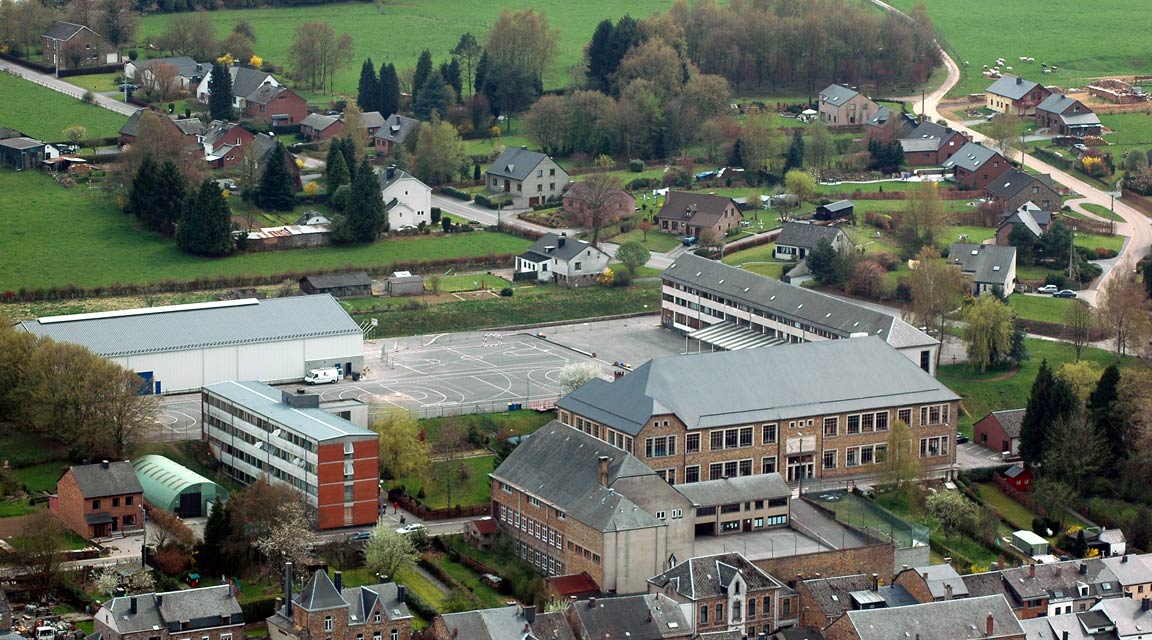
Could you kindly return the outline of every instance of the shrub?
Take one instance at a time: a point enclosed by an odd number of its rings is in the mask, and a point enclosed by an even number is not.
[[[613,271],[611,283],[615,287],[625,287],[631,285],[633,277],[631,273],[626,269],[618,269]]]
[[[442,210],[438,207],[432,207],[430,212],[432,225],[438,225],[440,222],[442,214]]]
[[[468,193],[450,186],[441,186],[440,192],[448,196],[465,201],[468,201],[472,199],[471,195]]]
[[[513,201],[509,198],[497,197],[490,197],[484,194],[477,194],[475,197],[476,204],[492,209],[497,209],[502,206],[507,207],[511,205]]]
[[[511,287],[505,287],[500,290],[500,297],[512,297],[514,294],[514,289]]]
[[[633,159],[629,161],[629,172],[639,173],[643,172],[644,168],[644,161],[637,159]]]
[[[1067,289],[1067,278],[1063,275],[1059,273],[1050,273],[1045,278],[1045,284],[1055,285],[1059,289]]]
[[[81,101],[87,104],[95,104],[96,100],[96,95],[93,91],[89,90],[82,95]]]
[[[1094,251],[1096,255],[1097,259],[1109,259],[1117,256],[1117,251],[1108,248],[1102,247],[1096,247]]]

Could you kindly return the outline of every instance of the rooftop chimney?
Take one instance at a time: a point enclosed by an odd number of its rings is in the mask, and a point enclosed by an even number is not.
[[[341,592],[343,587],[342,572],[340,571],[334,571],[334,585],[337,592]]]
[[[1035,573],[1036,575],[1035,568],[1035,563],[1034,563],[1030,565],[1029,570],[1029,577],[1031,578],[1035,578]]]
[[[945,587],[945,600],[951,600],[953,596],[953,586],[950,584],[945,584],[944,589]]]
[[[1141,600],[1141,608],[1142,612],[1149,612],[1152,601],[1146,598]]]
[[[101,468],[107,470],[105,469],[109,469],[109,461],[107,460],[102,460],[101,464]]]
[[[1024,82],[1023,81],[1022,77],[1017,77],[1016,80],[1016,84],[1020,85]]]
[[[606,487],[608,486],[609,472],[609,462],[610,458],[607,456],[601,456],[598,458],[599,468],[599,482],[601,486]]]
[[[396,176],[396,169],[395,165],[390,165],[386,170],[386,179],[391,180]]]
[[[1127,563],[1128,559],[1128,555],[1126,554],[1125,554],[1122,556],[1121,563]]]
[[[405,585],[397,584],[397,600],[401,602],[405,602],[406,594],[406,589]]]
[[[557,241],[558,247],[562,248],[565,246],[566,242],[566,237],[562,236],[560,236]]]
[[[595,608],[596,606],[597,601],[595,597],[591,597],[588,601],[588,607],[591,608]]]
[[[536,607],[533,605],[526,605],[523,609],[524,617],[527,623],[531,624],[535,622],[536,618]]]
[[[986,620],[986,636],[992,637],[994,633],[994,618],[992,613],[988,613]]]
[[[872,573],[872,591],[877,591],[878,589],[878,574],[876,573]]]
[[[159,593],[155,594],[155,603],[158,608],[162,606],[163,604],[163,595],[162,593]]]
[[[1070,635],[1068,630],[1064,630],[1062,633],[1062,640],[1069,640],[1069,635]]]
[[[137,597],[133,595],[130,599],[130,613],[134,615],[138,612],[137,602]]]
[[[292,586],[293,566],[293,562],[286,562],[284,568],[284,599],[285,607],[283,611],[283,615],[287,620],[292,620]]]

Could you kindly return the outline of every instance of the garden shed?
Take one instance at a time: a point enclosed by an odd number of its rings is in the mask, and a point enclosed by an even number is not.
[[[157,455],[147,455],[132,461],[138,479],[144,490],[144,499],[155,507],[173,512],[182,517],[194,517],[207,516],[210,509],[210,505],[226,498],[226,491],[214,482],[191,470],[165,457]]]
[[[1026,555],[1031,556],[1045,555],[1049,553],[1049,543],[1046,539],[1031,531],[1025,530],[1019,530],[1012,533],[1012,546]]]

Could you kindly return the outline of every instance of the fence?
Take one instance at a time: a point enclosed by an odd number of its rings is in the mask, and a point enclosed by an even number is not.
[[[838,521],[858,528],[882,540],[890,541],[898,548],[907,548],[928,543],[929,539],[929,531],[928,527],[906,521],[875,504],[850,492],[835,491],[808,497],[813,501],[823,501],[825,506],[835,512]]]
[[[1139,211],[1145,215],[1152,217],[1152,201],[1140,194],[1127,188],[1122,188],[1122,196],[1125,203]]]
[[[399,496],[394,499],[407,511],[424,520],[442,520],[460,518],[479,517],[491,515],[491,508],[489,504],[478,505],[458,506],[445,509],[429,509],[412,501],[409,496]]]
[[[503,413],[512,410],[528,410],[542,412],[554,410],[556,402],[562,395],[557,393],[540,396],[519,397],[496,400],[454,404],[429,405],[408,409],[416,416],[421,419],[449,417],[471,414]],[[394,409],[394,405],[378,405],[378,410],[373,413],[374,416]],[[519,405],[520,409],[513,409],[512,405]]]

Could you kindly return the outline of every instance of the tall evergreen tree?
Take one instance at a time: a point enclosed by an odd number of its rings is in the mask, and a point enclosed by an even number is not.
[[[472,96],[475,68],[483,49],[479,44],[473,34],[467,32],[462,34],[457,44],[450,52],[457,61],[462,73],[462,87],[467,89],[468,98]]]
[[[287,151],[281,142],[277,141],[276,146],[265,156],[263,172],[255,196],[255,202],[261,209],[283,211],[290,211],[294,205],[295,186],[293,177],[287,165]]]
[[[228,543],[232,535],[232,521],[231,512],[226,502],[218,502],[214,505],[205,525],[203,542],[197,548],[197,564],[208,573],[228,574],[234,572],[233,563],[227,552]]]
[[[441,65],[440,69],[440,73],[446,84],[452,88],[455,94],[453,102],[459,101],[462,95],[463,85],[462,73],[458,59],[454,58],[448,62]]]
[[[217,62],[213,64],[209,80],[208,88],[210,93],[209,98],[209,111],[211,119],[228,121],[234,118],[232,78],[229,69],[224,64]]]
[[[599,90],[605,93],[609,93],[609,76],[619,62],[611,60],[611,41],[614,29],[610,19],[604,19],[597,25],[587,49],[587,69],[586,73],[590,88]]]
[[[1118,387],[1120,380],[1120,373],[1117,365],[1113,363],[1107,367],[1089,397],[1087,405],[1098,436],[1106,446],[1109,456],[1108,468],[1117,470],[1120,462],[1128,457],[1132,444],[1129,431],[1130,421],[1128,416],[1120,414],[1116,409],[1116,404],[1119,397]]]
[[[1026,464],[1034,466],[1042,462],[1045,456],[1050,427],[1058,420],[1071,415],[1076,411],[1078,402],[1074,391],[1068,383],[1055,375],[1045,359],[1041,364],[1040,369],[1032,386],[1030,396],[1020,430],[1020,455]]]
[[[379,77],[379,92],[380,96],[379,109],[382,116],[386,118],[399,111],[400,93],[399,79],[394,65],[390,63],[381,66]]]
[[[159,167],[150,154],[143,158],[133,178],[131,188],[128,195],[127,210],[142,221],[146,226],[150,227],[150,219],[152,215],[152,208],[159,179]]]
[[[453,101],[453,91],[445,82],[438,71],[434,71],[429,76],[427,80],[421,88],[417,98],[413,104],[413,115],[417,118],[423,120],[429,119],[433,111],[445,116],[447,108]]]
[[[357,168],[356,147],[355,142],[349,135],[340,140],[340,149],[344,157],[346,167],[348,172],[349,182],[353,181],[355,177]]]
[[[432,56],[429,50],[425,49],[420,53],[414,73],[412,84],[411,98],[414,105],[417,100],[420,91],[434,70]]]
[[[794,133],[791,145],[790,145],[786,159],[784,169],[785,173],[793,169],[799,169],[803,168],[804,162],[804,141],[800,130],[798,128]]]
[[[378,179],[366,157],[357,170],[351,186],[344,212],[338,217],[333,231],[334,237],[338,242],[359,243],[370,243],[376,241],[387,226],[386,212]]]
[[[374,65],[370,57],[363,62],[358,86],[357,103],[363,112],[380,111],[380,88]]]
[[[167,237],[173,235],[180,218],[184,201],[187,196],[188,188],[187,182],[177,165],[170,160],[164,162],[159,169],[156,193],[154,203],[154,213],[155,228]]]
[[[490,65],[487,49],[482,53],[477,64],[473,84],[474,92],[478,94],[484,93],[487,81],[487,77]]]
[[[220,256],[229,254],[235,249],[235,243],[232,233],[231,210],[218,184],[211,179],[207,179],[185,200],[180,224],[177,229],[176,236],[177,244],[184,252],[210,256]]]
[[[338,188],[343,185],[349,184],[350,178],[346,162],[343,154],[341,150],[342,142],[340,139],[334,139],[331,143],[325,169],[325,174],[327,193],[329,197],[333,196]]]

